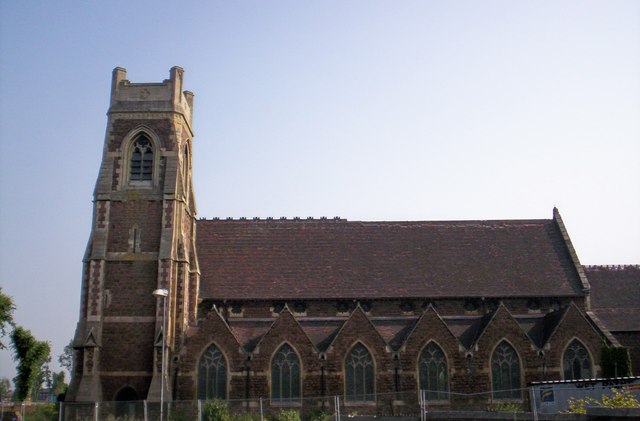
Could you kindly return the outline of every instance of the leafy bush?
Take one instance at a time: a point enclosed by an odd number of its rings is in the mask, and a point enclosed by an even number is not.
[[[492,412],[504,412],[517,413],[524,412],[521,404],[514,402],[503,402],[499,403],[494,403],[487,407],[487,411]]]
[[[236,414],[233,414],[231,417],[232,421],[260,421],[260,416],[259,414],[251,413],[240,413]]]
[[[187,416],[183,411],[178,410],[176,411],[171,412],[169,419],[171,421],[188,421],[188,417]]]
[[[29,421],[58,421],[58,412],[55,404],[37,404],[31,412],[26,415],[26,419]]]
[[[273,421],[301,421],[300,418],[299,412],[295,410],[290,409],[288,410],[283,409],[278,412],[273,418],[270,419]]]
[[[232,421],[229,413],[228,406],[226,401],[215,399],[217,400],[207,401],[203,411],[203,421]]]
[[[305,421],[326,421],[333,415],[325,410],[319,409],[309,413],[305,418]]]
[[[601,356],[601,364],[603,372],[603,377],[609,378],[631,376],[632,372],[631,360],[628,348],[617,346],[609,346],[605,345],[602,349]]]
[[[630,391],[626,390],[612,389],[613,394],[612,396],[602,395],[601,400],[599,401],[591,397],[587,397],[582,399],[570,398],[568,402],[569,404],[569,409],[562,412],[581,414],[586,414],[586,407],[619,408],[640,408],[640,403],[633,395]]]

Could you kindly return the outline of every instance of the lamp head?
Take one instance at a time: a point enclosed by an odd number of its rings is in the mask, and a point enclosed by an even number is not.
[[[153,296],[158,297],[167,297],[168,295],[168,290],[166,289],[157,289],[152,292],[152,294]]]

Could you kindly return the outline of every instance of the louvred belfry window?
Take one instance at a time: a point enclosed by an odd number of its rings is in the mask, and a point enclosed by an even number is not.
[[[136,139],[133,144],[131,157],[130,178],[131,181],[148,181],[152,180],[153,170],[153,148],[151,143],[147,136],[141,133]]]

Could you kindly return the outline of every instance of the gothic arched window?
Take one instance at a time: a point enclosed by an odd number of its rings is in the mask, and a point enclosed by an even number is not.
[[[563,365],[564,379],[569,380],[586,379],[591,378],[591,363],[589,353],[579,340],[574,339],[569,345],[565,351],[563,358]]]
[[[273,358],[271,366],[272,394],[272,401],[277,402],[294,402],[299,401],[301,397],[300,388],[300,363],[297,355],[289,345],[283,344]]]
[[[215,345],[211,345],[204,353],[200,360],[198,371],[198,399],[208,400],[217,398],[226,399],[227,368],[225,359],[222,353]]]
[[[419,384],[421,390],[427,390],[427,400],[444,400],[448,399],[447,393],[448,387],[447,362],[444,353],[440,347],[431,341],[425,348],[420,356],[419,365]]]
[[[375,401],[374,378],[374,366],[372,357],[368,350],[362,344],[358,343],[350,351],[345,360],[345,396],[347,401]]]
[[[153,170],[153,147],[151,142],[145,134],[138,135],[133,143],[130,164],[130,181],[148,181],[152,180]]]
[[[494,399],[521,399],[520,366],[519,358],[513,347],[503,340],[494,351],[491,360],[491,366],[493,393]]]

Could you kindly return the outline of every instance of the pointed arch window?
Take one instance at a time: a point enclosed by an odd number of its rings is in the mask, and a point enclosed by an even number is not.
[[[130,181],[151,181],[153,173],[153,146],[147,135],[143,134],[138,135],[133,143],[130,164]]]
[[[427,400],[448,400],[448,374],[447,362],[444,353],[440,347],[431,341],[425,348],[420,356],[419,365],[419,372],[420,390],[427,390]]]
[[[271,366],[272,394],[272,401],[285,403],[292,402],[297,402],[301,399],[300,386],[300,364],[298,356],[289,345],[283,344],[273,358]]]
[[[582,343],[575,338],[569,345],[565,351],[563,358],[563,363],[564,379],[567,380],[588,379],[592,377],[591,363],[589,353]]]
[[[211,345],[204,353],[200,360],[198,371],[198,399],[209,400],[218,398],[221,399],[226,399],[227,370],[226,361],[221,351],[215,345]]]
[[[347,356],[345,362],[345,397],[347,401],[375,401],[374,378],[374,366],[372,357],[368,350],[362,344],[358,343],[351,350]]]
[[[494,351],[491,360],[493,395],[493,399],[521,399],[520,366],[519,358],[514,348],[505,341],[502,341]]]

